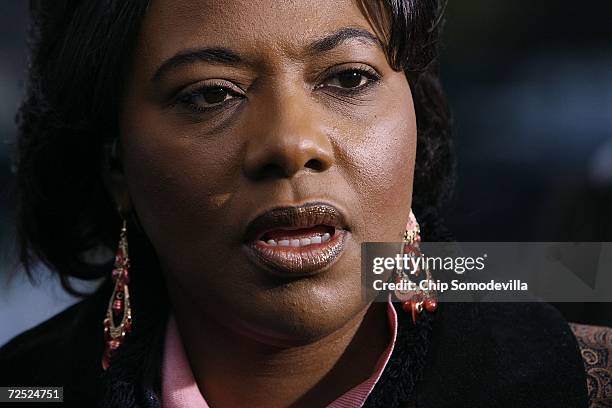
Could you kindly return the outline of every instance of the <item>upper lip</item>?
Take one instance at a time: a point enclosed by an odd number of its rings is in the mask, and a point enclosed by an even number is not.
[[[260,215],[256,217],[248,224],[246,232],[246,241],[251,242],[261,238],[266,232],[278,229],[293,229],[308,228],[321,225],[344,229],[348,229],[346,219],[342,211],[330,204],[318,202],[314,202],[296,206],[292,206],[276,207],[266,211]]]

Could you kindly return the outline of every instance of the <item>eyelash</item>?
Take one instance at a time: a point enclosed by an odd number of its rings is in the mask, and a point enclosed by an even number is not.
[[[227,100],[208,106],[202,106],[193,102],[193,97],[203,96],[205,91],[213,89],[223,89],[228,95],[232,95],[234,97],[230,101],[235,98],[244,96],[239,94],[239,93],[220,83],[212,83],[198,88],[192,91],[189,91],[178,96],[177,100],[171,105],[180,105],[189,111],[199,113],[211,112],[221,108],[227,104]]]
[[[358,66],[360,67],[342,68],[333,71],[326,77],[326,81],[348,72],[357,72],[367,79],[366,83],[357,87],[349,88],[344,88],[337,86],[328,87],[336,90],[333,92],[339,92],[347,96],[355,96],[363,92],[380,81],[381,77],[376,71],[371,68],[364,66]],[[325,85],[319,85],[314,89],[325,88]]]
[[[178,96],[177,100],[171,105],[180,105],[190,111],[197,113],[203,113],[215,111],[222,108],[235,99],[244,98],[244,96],[221,84],[213,84],[203,86],[197,89]],[[333,88],[335,92],[341,93],[345,96],[356,96],[365,91],[380,81],[381,77],[376,71],[368,67],[350,67],[336,70],[327,75],[325,80],[326,82],[342,74],[350,72],[357,72],[367,79],[367,83],[351,88],[343,88],[339,86],[333,86],[317,85],[314,89],[327,88]],[[233,96],[231,99],[222,101],[209,106],[203,106],[192,101],[194,97],[202,96],[204,92],[212,89],[222,89],[229,95]]]

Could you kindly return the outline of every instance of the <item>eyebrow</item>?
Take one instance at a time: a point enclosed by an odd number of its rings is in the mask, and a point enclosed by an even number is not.
[[[168,72],[183,66],[198,62],[207,62],[213,64],[238,65],[243,62],[242,58],[235,52],[227,48],[217,47],[213,48],[191,49],[182,51],[165,61],[156,71],[152,79],[156,81],[167,74]]]
[[[348,27],[345,27],[311,43],[307,48],[309,54],[317,54],[329,51],[343,43],[349,40],[356,39],[366,44],[378,46],[382,51],[385,49],[381,41],[375,35],[364,29]]]
[[[213,48],[189,49],[181,51],[161,64],[153,76],[151,80],[156,81],[168,74],[169,72],[182,66],[200,62],[225,65],[236,66],[243,64],[244,60],[238,53],[223,47],[211,47]],[[374,45],[384,51],[384,46],[378,37],[366,30],[359,28],[345,27],[312,42],[306,48],[306,55],[312,56],[329,51],[350,40],[359,40],[365,44]]]

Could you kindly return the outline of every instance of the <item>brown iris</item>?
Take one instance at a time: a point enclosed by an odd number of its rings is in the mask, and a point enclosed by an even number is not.
[[[203,98],[206,103],[210,104],[214,104],[222,102],[226,99],[228,93],[227,90],[221,87],[210,87],[205,89],[200,92],[201,98]]]
[[[338,74],[337,76],[339,84],[344,88],[353,88],[358,87],[361,83],[363,75],[359,72],[355,71],[348,71]]]

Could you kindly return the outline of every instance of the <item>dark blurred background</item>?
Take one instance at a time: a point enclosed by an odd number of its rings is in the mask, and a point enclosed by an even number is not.
[[[571,1],[567,0],[511,1],[467,0],[449,2],[443,56],[443,79],[455,117],[458,175],[454,198],[446,208],[446,223],[459,241],[612,241],[612,2],[604,0]],[[569,320],[587,323],[612,325],[612,305],[599,303],[555,304]]]
[[[458,176],[455,194],[444,210],[447,225],[459,241],[612,241],[612,3],[608,0],[584,0],[580,2],[565,0],[463,0],[449,2],[442,55],[443,79],[455,117]],[[8,284],[4,278],[17,268],[14,263],[13,200],[9,193],[11,179],[10,144],[14,139],[14,115],[23,90],[22,82],[25,66],[25,35],[27,23],[27,2],[22,0],[3,1],[0,17],[0,137],[3,142],[0,146],[0,251],[0,345],[15,334],[60,311],[75,300],[62,293],[55,281],[42,272],[38,286],[33,287],[19,273]],[[612,325],[612,305],[598,303],[555,304],[568,319],[585,323]]]

